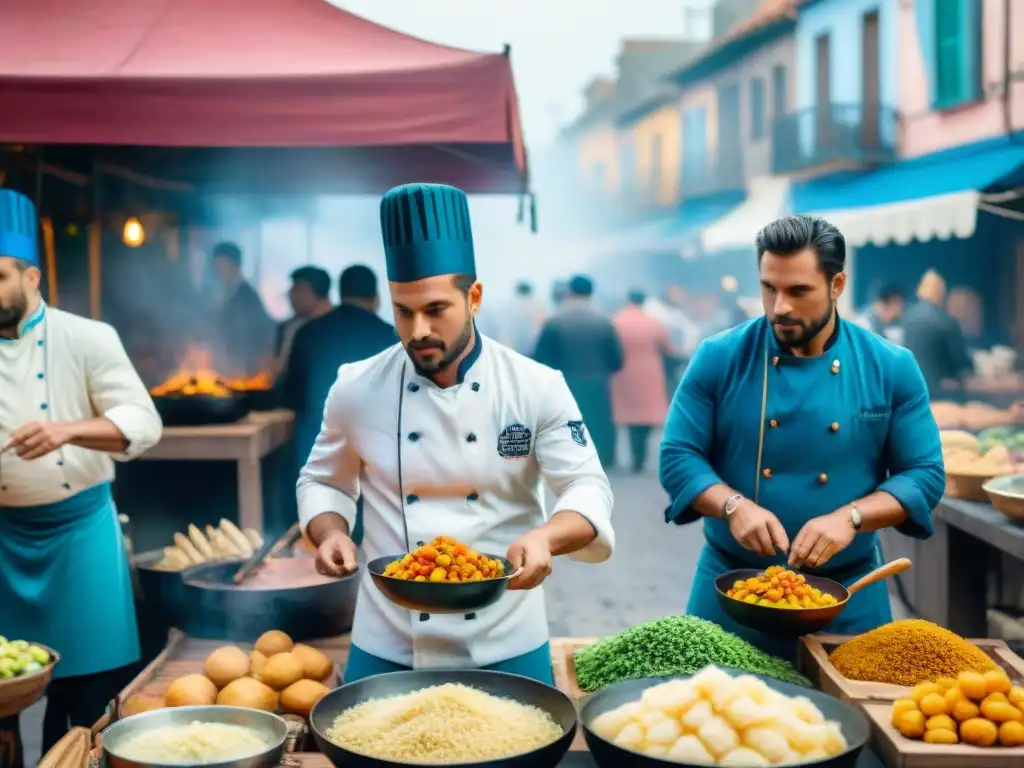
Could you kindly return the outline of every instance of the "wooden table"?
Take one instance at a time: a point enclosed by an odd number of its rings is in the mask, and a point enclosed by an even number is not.
[[[160,442],[141,456],[141,460],[188,461],[234,461],[237,467],[237,489],[240,527],[263,532],[263,503],[261,459],[290,440],[295,415],[287,409],[264,412],[252,412],[244,419],[231,424],[165,428]]]
[[[1016,525],[989,504],[944,497],[933,513],[935,533],[930,539],[922,541],[912,540],[891,532],[883,533],[883,545],[887,558],[910,557],[916,566],[903,578],[912,602],[919,615],[964,637],[986,637],[989,633],[986,613],[989,569],[999,567],[1003,556],[1024,562],[1024,526]]]

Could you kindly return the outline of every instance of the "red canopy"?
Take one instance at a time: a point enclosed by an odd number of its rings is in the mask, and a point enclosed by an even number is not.
[[[317,0],[4,0],[0,5],[0,142],[35,144],[120,145],[172,147],[422,147],[442,165],[475,160],[502,174],[507,191],[520,191],[527,167],[510,60],[506,54],[485,54],[438,45],[391,30]],[[468,174],[479,179],[480,167]]]

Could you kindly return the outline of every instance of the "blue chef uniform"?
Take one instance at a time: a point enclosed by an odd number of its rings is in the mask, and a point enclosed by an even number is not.
[[[683,525],[698,519],[690,503],[713,484],[724,483],[778,516],[791,542],[808,520],[834,511],[876,491],[886,491],[901,503],[907,516],[899,531],[921,539],[932,534],[931,512],[944,492],[944,473],[940,442],[923,377],[910,352],[855,324],[837,320],[835,332],[820,357],[797,357],[785,352],[763,316],[706,340],[699,348],[674,396],[661,445],[660,480],[672,501],[665,520]],[[720,608],[713,581],[724,572],[738,568],[761,568],[786,562],[783,554],[764,559],[741,547],[723,520],[704,518],[706,543],[698,561],[687,612],[720,624],[777,656],[793,657],[796,645],[790,639],[767,636],[735,624]],[[828,631],[853,635],[870,630],[893,620],[886,584],[880,582],[856,594]],[[848,584],[882,563],[878,533],[858,533],[849,547],[814,573]],[[764,442],[759,478],[758,451],[763,389],[766,383]]]

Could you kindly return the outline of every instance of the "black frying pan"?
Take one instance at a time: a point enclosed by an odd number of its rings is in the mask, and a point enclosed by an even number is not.
[[[393,555],[374,559],[367,564],[367,568],[375,585],[390,601],[410,610],[430,614],[463,614],[475,612],[498,601],[506,591],[509,581],[520,573],[522,569],[514,569],[509,561],[502,557],[484,553],[488,558],[497,560],[502,563],[505,575],[502,577],[456,583],[442,582],[437,583],[410,581],[383,575],[384,570],[390,564],[404,555]]]
[[[639,679],[613,684],[586,698],[581,706],[580,719],[587,744],[599,768],[699,768],[691,765],[647,756],[616,745],[595,734],[590,727],[597,717],[626,703],[638,701],[646,689],[672,679],[686,679],[682,676]],[[821,711],[826,720],[838,722],[849,746],[845,752],[824,760],[813,760],[792,764],[801,768],[855,768],[859,756],[870,735],[870,729],[866,717],[852,705],[840,701],[824,693],[759,675],[754,674],[771,688],[787,696],[807,698]],[[739,670],[725,669],[730,675],[750,674]]]
[[[779,608],[746,603],[728,596],[727,592],[735,581],[755,577],[764,571],[756,569],[736,569],[723,574],[716,579],[715,585],[720,604],[728,615],[740,625],[756,630],[777,635],[798,636],[819,632],[829,625],[843,610],[854,593],[883,579],[905,572],[913,565],[909,559],[902,558],[895,560],[872,571],[847,587],[828,578],[804,573],[806,583],[836,598],[837,604],[815,608]]]
[[[310,712],[310,727],[319,750],[338,768],[413,768],[422,764],[406,762],[399,763],[358,754],[336,745],[327,739],[326,732],[342,712],[366,701],[405,694],[430,687],[450,683],[466,685],[496,696],[509,699],[545,710],[563,730],[562,735],[553,743],[526,753],[496,760],[458,763],[459,768],[555,768],[568,750],[575,735],[577,723],[576,707],[570,697],[558,689],[519,675],[476,669],[453,670],[417,670],[375,675],[335,689],[323,696]]]

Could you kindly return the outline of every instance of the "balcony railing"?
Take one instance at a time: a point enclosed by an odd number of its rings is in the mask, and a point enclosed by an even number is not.
[[[710,196],[721,193],[742,190],[745,186],[743,152],[740,146],[726,148],[720,146],[717,152],[706,156],[703,163],[693,161],[690,157],[684,158],[680,188],[680,198],[684,200]]]
[[[895,110],[876,105],[828,103],[801,110],[778,118],[772,124],[772,170],[775,175],[797,174],[819,169],[878,165],[896,160],[897,118]]]

